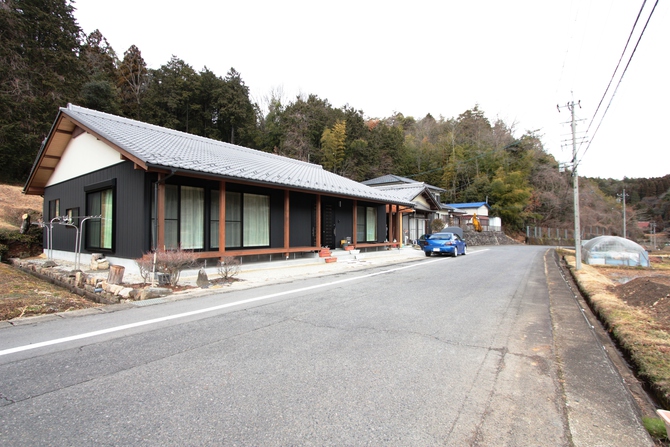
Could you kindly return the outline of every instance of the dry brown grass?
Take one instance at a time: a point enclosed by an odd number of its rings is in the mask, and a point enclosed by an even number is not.
[[[582,292],[599,318],[614,337],[633,363],[640,378],[646,382],[666,407],[670,406],[670,334],[648,313],[639,308],[631,306],[616,296],[613,292],[615,285],[604,273],[608,267],[592,266],[583,263],[579,271],[574,270],[574,253],[564,256]],[[636,269],[631,269],[631,276],[635,276]]]
[[[22,187],[0,184],[0,229],[19,229],[22,221],[22,215],[27,212],[33,216],[41,216],[42,212],[43,200],[41,196],[28,195],[22,194]]]
[[[9,265],[0,263],[0,276],[2,284],[0,288],[0,320],[9,320],[18,318],[101,306],[101,305],[69,292],[65,289],[51,284],[19,270]]]

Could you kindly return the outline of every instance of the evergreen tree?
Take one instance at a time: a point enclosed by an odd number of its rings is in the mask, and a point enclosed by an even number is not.
[[[154,124],[189,133],[189,129],[192,104],[196,106],[195,95],[195,90],[197,82],[197,75],[193,68],[183,60],[173,55],[170,61],[156,70],[150,70],[150,80],[145,99],[143,110],[146,120]]]
[[[284,133],[282,126],[282,117],[285,108],[280,97],[273,93],[267,100],[268,113],[265,117],[260,114],[258,121],[259,131],[257,138],[257,147],[267,152],[278,153]]]
[[[196,78],[196,86],[192,100],[189,132],[195,134],[218,140],[223,140],[219,125],[220,116],[219,107],[219,102],[225,87],[225,81],[207,68],[205,66]]]
[[[117,70],[116,85],[120,92],[121,110],[124,115],[130,117],[137,119],[142,119],[141,109],[148,88],[149,78],[147,67],[139,49],[133,44],[124,54],[124,58],[119,64]]]
[[[218,102],[218,126],[220,130],[221,140],[236,144],[252,146],[255,138],[256,111],[249,97],[249,89],[245,84],[241,77],[240,73],[233,68],[231,68],[224,79],[224,84]]]
[[[70,2],[65,0],[4,0],[0,5],[0,164],[0,181],[18,183],[25,181],[41,143],[48,132],[58,108],[76,100],[85,78],[85,73],[82,62],[78,57],[80,50],[80,30],[73,16],[73,8]]]
[[[98,29],[86,36],[86,40],[81,49],[81,59],[83,60],[89,78],[99,79],[103,79],[110,82],[116,82],[116,73],[117,57],[115,52],[107,40]]]
[[[81,58],[85,65],[89,80],[82,87],[80,105],[97,110],[115,114],[120,114],[120,94],[116,84],[116,69],[117,59],[116,54],[112,48],[99,30],[96,30],[87,36],[86,41],[81,50]]]

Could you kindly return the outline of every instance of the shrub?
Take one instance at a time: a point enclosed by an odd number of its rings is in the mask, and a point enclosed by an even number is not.
[[[218,263],[217,267],[218,273],[221,278],[226,281],[230,280],[239,273],[240,267],[240,262],[237,258],[229,256],[225,256]]]
[[[179,280],[181,271],[194,266],[197,262],[197,258],[196,254],[190,251],[185,251],[180,248],[173,250],[156,250],[156,259],[155,272],[160,273],[167,274],[171,286],[176,286]],[[147,252],[140,258],[135,261],[146,284],[153,271],[154,252]]]
[[[152,252],[147,252],[140,258],[134,260],[137,265],[144,284],[146,284],[151,276],[153,269],[153,262],[154,256]]]
[[[431,230],[434,234],[435,233],[439,232],[445,228],[445,224],[442,220],[438,219],[434,219],[430,224]]]
[[[30,255],[36,255],[42,252],[43,229],[37,226],[30,226],[26,234],[22,234],[16,229],[0,229],[0,244],[5,247],[1,258],[19,256],[19,254],[26,253]]]

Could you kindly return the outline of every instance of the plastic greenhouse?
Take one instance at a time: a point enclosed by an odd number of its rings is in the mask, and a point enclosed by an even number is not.
[[[649,267],[649,257],[647,251],[640,245],[630,240],[616,236],[600,236],[584,242],[582,246],[582,257],[585,263],[592,265],[603,264],[612,265],[635,266]]]

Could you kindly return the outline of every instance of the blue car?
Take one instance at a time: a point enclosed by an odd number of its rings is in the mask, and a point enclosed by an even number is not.
[[[453,257],[467,254],[467,244],[460,236],[454,233],[445,232],[443,233],[436,233],[429,235],[422,236],[419,241],[419,243],[426,256],[430,257],[433,254],[447,254]]]

